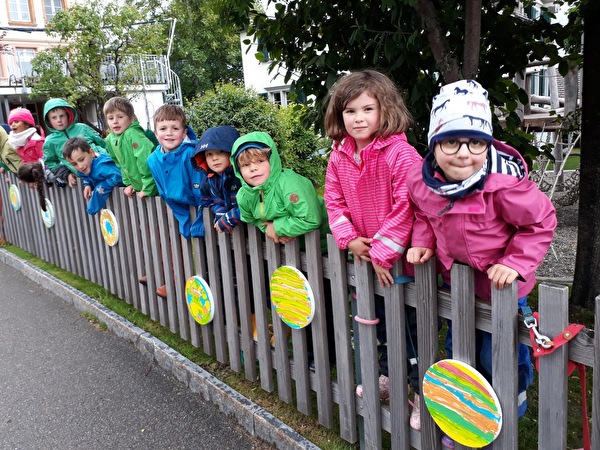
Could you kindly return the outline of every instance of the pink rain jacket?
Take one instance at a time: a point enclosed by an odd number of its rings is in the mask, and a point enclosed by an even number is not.
[[[362,164],[357,163],[354,158],[355,144],[354,139],[346,139],[340,143],[336,143],[331,153],[326,175],[324,198],[328,213],[331,231],[340,249],[346,249],[349,242],[358,237],[373,238],[370,253],[371,261],[389,270],[400,259],[408,247],[414,218],[406,186],[406,176],[409,168],[421,158],[415,149],[407,142],[405,133],[392,135],[386,139],[377,138],[361,151]]]
[[[450,283],[450,270],[454,260],[475,268],[475,294],[484,299],[491,299],[491,284],[485,271],[494,264],[501,263],[519,272],[518,287],[519,298],[526,296],[535,285],[535,271],[541,263],[551,243],[556,223],[555,209],[547,196],[538,189],[537,185],[528,179],[527,174],[521,179],[505,174],[490,174],[486,179],[483,191],[478,191],[454,202],[454,206],[442,214],[437,214],[449,204],[449,200],[431,191],[422,181],[421,164],[417,163],[409,170],[407,184],[416,217],[412,238],[412,246],[435,249],[437,258],[441,264],[444,281]],[[496,150],[522,158],[516,150],[501,142],[493,141]]]

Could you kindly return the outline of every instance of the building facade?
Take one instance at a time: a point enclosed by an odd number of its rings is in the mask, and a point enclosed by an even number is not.
[[[37,53],[45,49],[65,43],[46,34],[45,29],[47,24],[56,13],[76,4],[85,4],[85,0],[0,0],[0,123],[6,123],[10,110],[19,107],[25,107],[31,111],[38,124],[42,124],[43,105],[47,99],[43,97],[32,97],[31,87],[27,85],[28,77],[32,76],[32,60]],[[166,102],[181,104],[181,97],[178,78],[170,69],[168,57],[160,55],[137,55],[128,62],[142,68],[142,79],[132,89],[130,97],[140,124],[146,127],[151,127],[154,111]],[[109,61],[99,68],[99,77],[103,78],[107,86],[107,92],[110,92],[111,73],[117,68]],[[86,116],[91,123],[98,126],[99,122],[96,113],[96,105],[91,104],[85,109]]]

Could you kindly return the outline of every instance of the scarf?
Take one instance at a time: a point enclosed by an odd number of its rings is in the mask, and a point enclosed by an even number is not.
[[[8,139],[9,143],[12,147],[16,149],[25,146],[32,136],[38,132],[34,127],[30,127],[23,131],[18,133],[12,132],[9,134]]]
[[[464,197],[469,194],[483,189],[486,178],[491,173],[496,173],[514,176],[520,179],[525,175],[525,168],[521,159],[496,150],[494,146],[490,145],[486,159],[481,168],[466,179],[459,182],[446,182],[435,177],[436,169],[437,166],[434,154],[431,150],[426,156],[422,169],[422,177],[424,182],[429,188],[433,192],[450,200],[450,204],[437,214],[440,215],[452,208],[456,200]]]

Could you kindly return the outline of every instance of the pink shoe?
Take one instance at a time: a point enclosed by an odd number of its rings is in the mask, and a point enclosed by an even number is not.
[[[384,400],[389,398],[389,378],[384,375],[380,375],[378,380],[379,384],[379,389],[380,399]],[[356,388],[356,395],[361,398],[363,397],[363,387],[360,383]]]
[[[413,408],[410,417],[409,423],[411,428],[418,431],[421,429],[420,406],[420,396],[417,394],[414,395]]]

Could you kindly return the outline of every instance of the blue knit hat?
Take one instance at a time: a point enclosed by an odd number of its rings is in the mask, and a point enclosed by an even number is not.
[[[234,142],[240,135],[238,131],[232,126],[218,126],[207,129],[202,135],[196,146],[195,154],[209,150],[217,150],[230,153]]]
[[[431,152],[436,143],[442,140],[454,137],[477,138],[493,141],[492,130],[492,115],[487,92],[479,83],[473,80],[461,80],[441,87],[439,94],[433,98],[428,137],[428,147]]]

